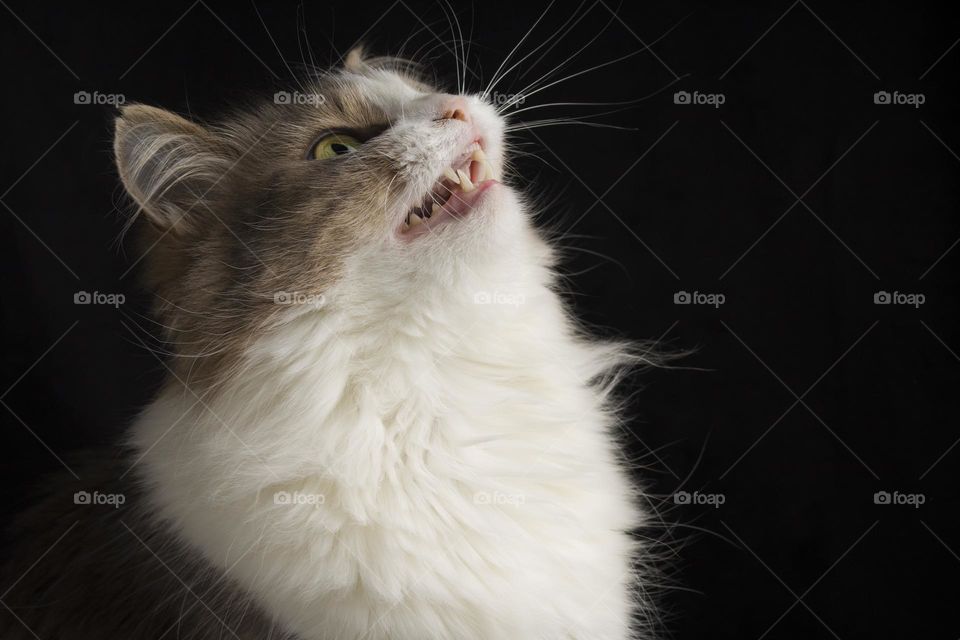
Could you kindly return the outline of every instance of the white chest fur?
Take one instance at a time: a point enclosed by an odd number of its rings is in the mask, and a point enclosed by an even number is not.
[[[474,291],[466,304],[425,297],[385,322],[388,306],[360,310],[352,303],[301,316],[263,338],[250,350],[245,367],[213,397],[203,402],[182,387],[172,387],[138,420],[131,439],[143,457],[137,468],[159,514],[210,560],[240,582],[283,625],[308,639],[626,639],[634,603],[632,559],[637,547],[624,532],[642,523],[607,429],[612,421],[591,381],[617,358],[612,349],[586,343],[572,336],[554,293],[532,280],[507,291]]]

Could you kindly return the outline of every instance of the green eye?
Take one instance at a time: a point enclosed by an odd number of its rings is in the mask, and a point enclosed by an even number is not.
[[[344,155],[351,153],[361,144],[358,140],[348,135],[342,134],[329,134],[318,141],[314,146],[310,153],[310,157],[314,159],[326,159]]]

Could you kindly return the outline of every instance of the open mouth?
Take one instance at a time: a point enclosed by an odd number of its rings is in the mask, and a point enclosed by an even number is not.
[[[493,178],[493,171],[480,144],[475,141],[451,166],[444,169],[443,173],[423,199],[422,203],[409,210],[400,229],[402,235],[411,235],[421,233],[445,221],[461,218],[472,210],[482,194],[496,182]]]

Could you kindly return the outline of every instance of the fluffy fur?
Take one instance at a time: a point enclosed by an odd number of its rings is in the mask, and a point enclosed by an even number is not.
[[[202,576],[253,614],[214,616],[227,628],[208,634],[187,629],[179,637],[263,637],[267,627],[306,640],[623,640],[646,634],[634,622],[637,607],[645,607],[634,569],[646,552],[629,533],[645,523],[610,432],[616,418],[607,400],[613,375],[632,360],[623,346],[598,342],[578,332],[554,290],[553,252],[534,229],[524,199],[504,183],[491,188],[476,210],[410,242],[396,234],[398,223],[477,130],[499,178],[506,161],[502,123],[491,106],[475,95],[467,100],[472,128],[443,116],[447,97],[405,73],[351,57],[349,67],[324,76],[315,88],[325,105],[263,105],[206,127],[148,107],[128,107],[117,123],[117,155],[121,176],[151,225],[144,228],[148,282],[158,297],[157,314],[173,357],[168,383],[132,426],[128,443],[139,529],[167,535],[157,554],[190,559],[176,567],[192,581]],[[371,130],[371,138],[351,155],[322,162],[303,159],[316,132],[334,126]],[[311,304],[275,304],[279,291],[310,296]],[[58,638],[91,638],[60,626]],[[48,597],[57,588],[26,581]]]

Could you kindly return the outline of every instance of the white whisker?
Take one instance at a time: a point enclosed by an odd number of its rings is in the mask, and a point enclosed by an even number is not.
[[[555,73],[579,55],[596,41],[609,27],[612,23],[614,18],[612,15],[611,17],[599,32],[595,35],[585,44],[559,64],[533,82],[529,84],[498,109],[499,114],[520,100],[525,100],[529,95],[533,95],[536,91],[531,91],[540,83],[546,80]]]
[[[482,99],[486,99],[490,92],[496,85],[499,81],[498,76],[505,65],[526,39],[533,31],[552,6],[555,0],[551,0],[546,8],[524,35],[511,50],[503,60],[493,75],[490,82],[481,94]],[[522,62],[526,57],[518,61]],[[509,73],[509,70],[503,73]]]

